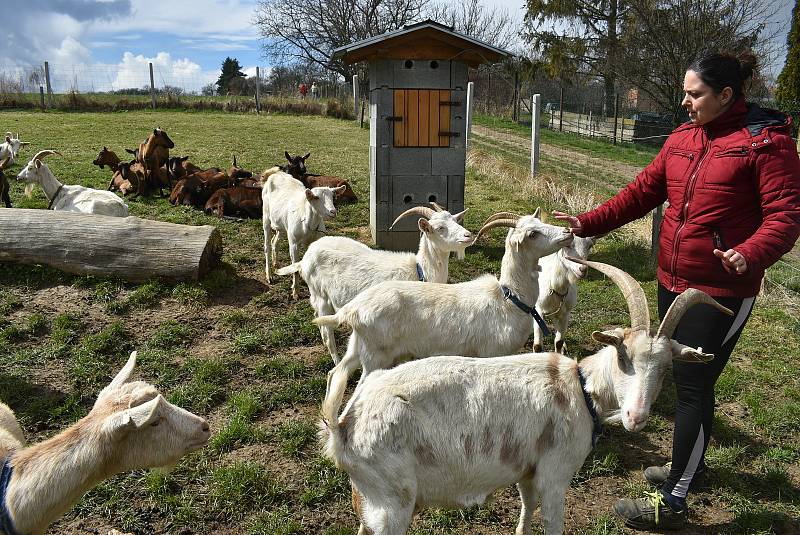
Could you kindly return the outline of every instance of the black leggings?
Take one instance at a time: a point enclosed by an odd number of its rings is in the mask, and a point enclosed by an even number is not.
[[[714,408],[714,386],[733,350],[752,310],[754,298],[729,298],[719,297],[715,300],[733,311],[733,316],[728,316],[708,305],[703,304],[694,306],[685,313],[673,335],[673,339],[681,343],[695,348],[702,347],[703,352],[715,354],[714,360],[706,364],[696,363],[673,362],[673,377],[677,395],[671,471],[662,488],[663,492],[684,499],[692,479],[697,472],[705,469],[704,456],[709,440],[712,427]],[[658,298],[659,316],[663,318],[669,306],[678,294],[671,292],[659,285]]]

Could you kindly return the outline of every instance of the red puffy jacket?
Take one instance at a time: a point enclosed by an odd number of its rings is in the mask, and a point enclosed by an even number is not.
[[[700,289],[713,296],[748,297],[758,294],[764,270],[792,248],[800,233],[800,158],[789,134],[791,120],[781,113],[746,104],[742,97],[732,107],[713,121],[703,126],[686,123],[675,129],[653,162],[642,171],[633,182],[596,209],[578,216],[585,236],[602,234],[643,216],[668,200],[660,232],[658,263],[658,281],[668,289],[679,293],[690,287]],[[746,258],[748,270],[740,275],[725,270],[720,259],[712,254],[715,247],[722,250],[735,249]]]

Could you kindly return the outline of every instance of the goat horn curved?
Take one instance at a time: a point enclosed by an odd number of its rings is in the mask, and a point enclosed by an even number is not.
[[[415,206],[398,215],[390,227],[390,229],[399,222],[402,218],[412,215],[418,215],[426,219],[430,219],[436,213],[433,209],[423,206]]]
[[[649,336],[650,330],[650,318],[649,309],[646,296],[641,286],[631,275],[616,267],[608,264],[598,262],[588,261],[568,256],[566,258],[577,263],[586,265],[595,269],[606,275],[618,286],[626,301],[631,318],[631,329],[635,331],[638,330],[644,330]]]
[[[500,219],[512,219],[516,221],[520,219],[522,216],[513,212],[509,212],[499,212],[494,214],[490,216],[485,220],[484,225],[485,225],[495,220]]]
[[[473,243],[477,241],[484,233],[491,229],[499,227],[514,228],[516,227],[517,219],[497,218],[483,225],[479,231]]]
[[[436,212],[440,212],[445,211],[447,210],[445,208],[434,201],[430,202],[431,206],[432,205]]]
[[[701,290],[693,288],[689,288],[675,298],[666,313],[657,331],[656,337],[663,336],[667,338],[671,338],[679,322],[688,309],[697,304],[707,304],[713,306],[722,312],[728,315],[733,315],[732,311],[720,304],[710,296]]]
[[[57,156],[61,156],[63,155],[59,152],[54,150],[42,150],[37,153],[37,154],[33,156],[32,160],[36,160],[37,159],[41,160],[46,156],[52,154],[59,155]]]

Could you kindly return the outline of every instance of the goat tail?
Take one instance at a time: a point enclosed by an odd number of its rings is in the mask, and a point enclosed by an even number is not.
[[[301,262],[296,262],[292,264],[283,268],[277,269],[276,273],[281,276],[293,274],[298,272],[302,273],[301,266]]]
[[[318,326],[322,326],[337,327],[341,325],[345,320],[341,315],[341,311],[335,314],[331,315],[321,316],[316,318],[311,321]]]
[[[323,415],[318,424],[317,438],[324,457],[332,461],[338,468],[342,468],[340,460],[342,457],[342,451],[343,443],[340,436],[341,431],[336,417],[330,418]]]

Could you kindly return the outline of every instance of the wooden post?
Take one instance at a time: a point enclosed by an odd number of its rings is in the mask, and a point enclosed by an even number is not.
[[[52,90],[50,78],[49,68],[49,64],[46,60],[44,63],[45,75],[45,79],[48,98],[48,107],[53,107],[52,98]]]
[[[260,73],[259,68],[260,67],[256,66],[256,70],[255,93],[256,111],[258,115],[260,112],[259,94],[260,78]]]
[[[663,216],[663,204],[660,204],[653,212],[653,217],[651,237],[652,242],[651,247],[651,259],[655,262],[657,261],[659,246],[659,235],[661,223]]]
[[[614,119],[613,140],[613,144],[616,145],[617,143],[617,134],[618,120],[619,98],[619,94],[615,95],[614,114]]]
[[[519,122],[520,113],[519,104],[519,77],[518,72],[516,69],[514,72],[514,88],[513,105],[512,118],[514,122]]]
[[[559,131],[563,131],[563,87],[564,86],[560,87],[559,106]]]
[[[142,219],[135,217],[117,217],[37,209],[0,210],[0,256],[3,260],[31,264],[43,264],[71,273],[118,277],[129,281],[142,281],[152,278],[161,278],[171,280],[197,280],[218,263],[222,253],[222,241],[219,231],[213,226],[192,226]]]
[[[353,86],[353,90],[354,108],[353,107],[355,121],[358,121],[358,100],[359,94],[358,79],[358,75],[353,75],[352,82]]]
[[[592,115],[592,111],[591,109],[589,110],[588,119],[587,133],[590,138],[594,137],[593,136],[593,130]]]
[[[625,121],[623,116],[622,121],[622,122],[620,130],[620,143],[624,143],[624,137]]]
[[[361,103],[360,120],[360,128],[363,128],[364,117],[365,111],[365,107],[366,99],[362,99]]]
[[[473,112],[474,82],[468,82],[467,91],[466,119],[465,146],[465,150],[469,150],[469,143],[471,135],[472,116]]]
[[[151,101],[152,109],[155,110],[156,108],[156,99],[154,83],[153,66],[151,62],[149,64],[150,85]]]
[[[538,173],[539,153],[539,140],[540,134],[539,130],[540,122],[539,118],[541,103],[541,94],[535,94],[532,98],[532,132],[531,155],[531,175],[534,176]]]
[[[43,86],[40,85],[40,105],[42,110],[46,109],[45,108],[44,90]]]

